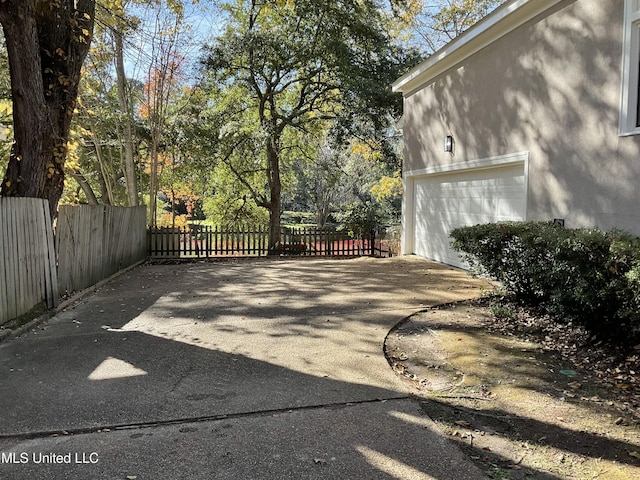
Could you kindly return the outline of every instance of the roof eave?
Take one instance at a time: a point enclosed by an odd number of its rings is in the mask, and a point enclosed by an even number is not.
[[[402,92],[406,98],[434,78],[468,58],[472,55],[564,0],[513,0],[504,4],[473,26],[464,32],[392,84],[393,92]]]

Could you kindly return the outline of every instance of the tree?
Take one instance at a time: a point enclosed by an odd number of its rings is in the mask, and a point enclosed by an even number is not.
[[[141,194],[149,188],[154,193],[149,195],[150,223],[155,224],[156,194],[162,187],[158,172],[162,169],[161,155],[166,157],[166,142],[162,139],[168,115],[174,116],[181,98],[173,98],[185,81],[177,78],[178,66],[183,69],[188,60],[188,47],[195,47],[196,41],[186,42],[190,30],[189,21],[201,12],[197,7],[187,8],[192,2],[164,0],[103,0],[97,5],[95,34],[81,87],[76,128],[84,135],[79,165],[83,175],[71,172],[86,193],[89,186],[95,190],[97,198],[103,203],[135,205],[143,198]]]
[[[6,45],[4,37],[0,28],[0,172],[5,172],[13,140],[12,127],[11,90],[8,60],[6,53]]]
[[[136,87],[139,82],[128,77],[125,67],[126,46],[131,43],[131,38],[140,28],[141,20],[129,12],[141,5],[156,4],[156,0],[105,0],[98,5],[97,17],[98,25],[96,36],[98,41],[90,53],[92,70],[97,70],[93,80],[95,95],[106,97],[115,92],[116,106],[109,102],[104,103],[107,108],[99,108],[108,117],[117,117],[117,121],[110,126],[111,133],[116,133],[123,181],[126,193],[126,205],[135,206],[139,204],[140,194],[136,149],[137,140],[136,107],[137,102],[136,98],[140,93]],[[101,149],[102,138],[94,122],[82,122],[91,134],[90,142],[94,145],[96,157],[100,168],[98,173],[106,190],[104,198],[112,203],[114,199],[112,180],[105,175],[107,169]],[[142,47],[132,63],[139,64],[143,63],[140,57],[146,53]]]
[[[125,14],[126,7],[129,2],[125,0],[117,0],[108,12],[112,20],[105,23],[113,39],[114,53],[114,62],[116,77],[117,95],[122,122],[123,169],[127,195],[128,205],[135,206],[139,204],[138,178],[136,172],[134,153],[134,111],[130,85],[126,76],[124,60],[124,40],[126,32],[134,28],[136,22]]]
[[[315,213],[317,226],[322,229],[326,224],[330,215],[339,207],[354,200],[353,195],[354,185],[362,179],[352,168],[352,159],[347,148],[330,144],[331,140],[325,135],[321,142],[308,135],[305,139],[310,151],[305,153],[304,158],[297,162],[293,166],[296,177],[296,187],[293,195],[296,206],[304,211],[311,211]]]
[[[14,140],[7,169],[0,190],[0,194],[7,196],[26,196],[48,199],[52,218],[57,215],[57,206],[63,190],[65,177],[64,168],[70,127],[76,103],[83,62],[89,50],[94,28],[95,0],[5,0],[0,3],[0,18],[6,41],[10,73],[13,110]]]
[[[344,183],[346,173],[343,168],[346,163],[346,154],[342,151],[334,149],[325,141],[316,155],[314,168],[306,170],[313,201],[316,213],[316,221],[318,227],[323,228],[340,193],[340,188]]]
[[[264,206],[268,201],[268,187],[265,176],[265,160],[262,153],[264,139],[260,129],[257,114],[251,109],[251,105],[243,88],[230,87],[225,90],[225,96],[219,95],[221,101],[200,113],[199,118],[203,120],[201,124],[197,125],[193,136],[199,138],[198,149],[200,160],[209,171],[204,207],[208,218],[221,225],[252,224],[264,224],[269,221]]]
[[[150,140],[150,213],[150,225],[155,227],[157,218],[157,198],[159,187],[159,172],[161,149],[170,111],[170,105],[179,91],[179,70],[184,59],[178,52],[180,35],[183,27],[183,10],[174,3],[170,13],[160,8],[155,13],[155,34],[150,41],[151,55],[144,90],[144,99],[142,105],[142,115],[148,124]]]
[[[414,31],[418,41],[422,45],[422,49],[426,55],[433,53],[487,15],[506,0],[417,0],[422,4],[412,19],[414,24]]]
[[[287,130],[311,130],[316,123],[343,118],[342,126],[355,125],[354,116],[366,117],[377,131],[385,127],[393,110],[399,111],[399,99],[391,95],[389,85],[399,74],[408,59],[395,44],[385,28],[389,23],[384,10],[375,0],[237,0],[228,5],[229,27],[210,49],[206,64],[223,94],[243,92],[246,110],[236,110],[239,114],[255,115],[257,132],[252,138],[227,132],[228,144],[240,149],[260,138],[260,152],[264,159],[263,170],[267,186],[265,194],[253,188],[252,195],[256,203],[269,211],[269,249],[275,252],[279,239],[282,204],[282,153],[290,146],[283,144]]]
[[[94,196],[99,203],[115,205],[137,205],[138,199],[137,177],[135,162],[136,145],[134,135],[136,124],[133,112],[135,105],[134,98],[140,95],[141,83],[120,79],[118,64],[125,61],[119,62],[116,42],[113,38],[120,24],[133,26],[135,22],[118,9],[122,3],[118,0],[100,3],[96,12],[96,27],[92,44],[84,69],[72,130],[81,138],[77,169],[70,172],[81,188],[90,204]],[[75,201],[74,197],[62,200]]]

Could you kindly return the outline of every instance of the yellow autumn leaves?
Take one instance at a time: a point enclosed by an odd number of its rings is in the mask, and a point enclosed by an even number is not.
[[[386,199],[390,199],[402,195],[402,181],[399,169],[391,176],[382,176],[378,182],[371,187],[370,191],[377,201],[382,201]],[[354,142],[351,147],[351,153],[362,157],[365,161],[378,162],[382,160],[382,154],[380,145],[362,142]]]

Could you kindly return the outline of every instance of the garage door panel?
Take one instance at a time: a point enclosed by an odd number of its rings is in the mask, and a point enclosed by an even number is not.
[[[472,209],[472,199],[470,198],[463,198],[465,197],[458,199],[458,212],[461,213],[467,214],[471,213]]]
[[[515,218],[518,216],[518,205],[514,204],[509,198],[504,201],[498,202],[498,206],[496,214],[498,221],[503,221]]]
[[[446,263],[463,267],[460,257],[450,247],[450,231],[455,227],[508,220],[524,220],[526,216],[526,182],[523,164],[502,167],[429,176],[415,180],[414,197],[414,253]]]
[[[483,199],[483,206],[482,215],[489,217],[494,217],[497,206],[497,199],[494,197],[489,197],[485,196]]]
[[[469,213],[473,215],[478,215],[482,213],[483,211],[483,202],[481,197],[479,198],[473,197],[475,198],[470,199],[470,206]]]

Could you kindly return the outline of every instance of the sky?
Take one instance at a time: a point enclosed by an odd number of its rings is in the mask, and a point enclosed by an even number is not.
[[[173,25],[174,19],[162,14],[158,15],[157,7],[148,6],[136,6],[130,9],[130,14],[140,19],[140,24],[135,33],[128,37],[125,55],[125,67],[128,78],[142,79],[146,77],[154,48],[158,48],[158,31],[166,31],[168,26]],[[184,70],[193,72],[198,60],[202,46],[221,33],[224,25],[220,11],[206,2],[201,1],[198,5],[194,5],[190,2],[186,2],[185,7],[183,25],[178,39],[181,53],[186,57],[188,64]]]

